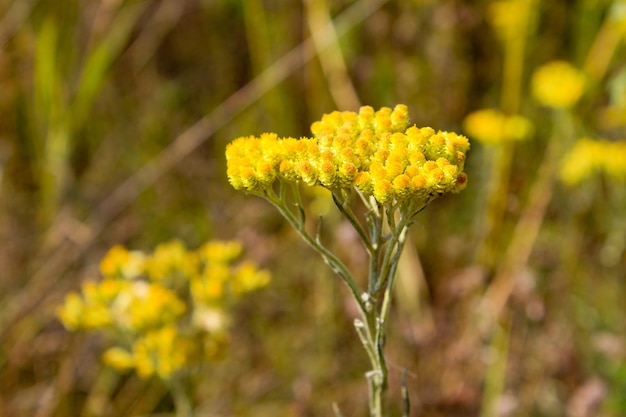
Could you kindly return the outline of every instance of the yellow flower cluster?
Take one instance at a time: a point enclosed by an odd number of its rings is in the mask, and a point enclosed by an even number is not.
[[[408,108],[404,105],[398,105],[393,109],[384,107],[377,111],[369,106],[361,107],[359,112],[334,112],[325,115],[311,126],[313,138],[280,138],[274,133],[239,138],[230,143],[226,148],[227,172],[230,183],[235,189],[259,192],[271,188],[276,180],[302,182],[311,186],[320,185],[332,191],[347,190],[355,187],[367,196],[373,195],[379,203],[386,204],[417,198],[426,200],[444,193],[460,191],[466,184],[467,178],[463,171],[466,151],[470,148],[466,137],[449,132],[436,132],[430,128],[409,127]]]
[[[560,172],[560,176],[563,182],[569,185],[575,185],[591,175],[595,172],[601,172],[617,181],[626,182],[626,141],[620,141],[596,140],[584,138],[577,141],[572,149],[567,153],[562,162]]]
[[[548,107],[557,108],[569,108],[576,104],[584,92],[586,82],[584,74],[569,63],[565,61],[552,61],[536,70],[532,76],[531,82],[532,92],[535,99],[540,103]]]
[[[58,308],[57,315],[69,330],[104,330],[113,337],[115,344],[103,355],[104,361],[119,370],[135,369],[142,378],[156,375],[165,379],[194,361],[217,357],[226,343],[225,333],[229,325],[228,308],[242,295],[267,285],[270,279],[269,272],[259,269],[249,261],[240,261],[244,249],[238,242],[211,241],[194,251],[188,251],[180,241],[173,241],[159,245],[151,254],[128,250],[119,244],[110,249],[99,265],[103,280],[83,283],[81,293],[71,292],[66,296],[64,304]]]
[[[148,332],[138,337],[133,344],[130,351],[117,346],[109,348],[103,355],[104,362],[119,370],[129,370],[135,368],[140,377],[147,379],[155,374],[163,379],[168,379],[172,374],[188,365],[187,361],[193,352],[193,347],[188,339],[181,337],[177,328],[173,325],[168,325]]]
[[[483,109],[471,113],[464,119],[463,126],[466,133],[471,137],[485,144],[499,144],[510,141],[515,141],[527,139],[533,132],[533,124],[529,120],[522,116],[517,115],[513,116],[508,116],[500,111],[491,109]]]

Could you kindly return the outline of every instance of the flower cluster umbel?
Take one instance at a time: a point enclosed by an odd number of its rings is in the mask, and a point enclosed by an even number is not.
[[[408,108],[404,105],[398,105],[393,109],[384,107],[377,111],[369,106],[361,107],[358,113],[336,111],[325,115],[310,127],[314,137],[292,138],[280,138],[274,133],[238,138],[228,145],[226,152],[228,180],[235,189],[261,193],[273,187],[275,181],[301,182],[311,186],[320,185],[334,192],[356,188],[365,196],[373,196],[380,204],[392,204],[418,198],[426,203],[435,197],[447,192],[458,192],[466,186],[467,178],[463,171],[465,155],[470,145],[466,137],[450,132],[436,131],[428,127],[409,126]]]
[[[154,375],[166,380],[176,372],[217,358],[222,354],[226,345],[229,322],[229,307],[244,294],[268,284],[270,277],[268,272],[259,269],[249,261],[240,261],[243,246],[236,242],[210,241],[194,251],[188,250],[178,240],[158,245],[153,253],[130,251],[119,245],[113,247],[101,261],[99,269],[104,278],[98,282],[90,281],[83,283],[81,293],[71,292],[66,296],[64,304],[58,308],[57,314],[68,330],[105,331],[115,342],[103,355],[104,361],[118,370],[135,369],[142,378]]]

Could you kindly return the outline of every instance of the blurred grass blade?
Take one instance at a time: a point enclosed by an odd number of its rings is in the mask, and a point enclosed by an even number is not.
[[[64,92],[57,58],[59,54],[58,46],[59,42],[59,34],[55,21],[51,18],[44,21],[37,35],[37,42],[35,58],[34,87],[34,107],[33,111],[37,126],[37,130],[33,139],[33,146],[36,156],[36,170],[40,188],[39,219],[40,225],[46,226],[56,209],[61,192],[65,185],[67,178],[67,163],[69,148],[69,136],[64,111],[65,103]]]
[[[33,91],[35,102],[35,111],[39,123],[45,125],[52,119],[51,114],[55,106],[61,104],[57,102],[58,98],[58,82],[57,65],[56,61],[57,53],[58,33],[56,25],[52,19],[46,19],[37,34],[36,43],[34,74],[34,87]]]
[[[112,64],[121,54],[128,41],[139,16],[144,9],[143,2],[120,10],[105,38],[89,53],[82,69],[80,79],[72,105],[72,124],[73,130],[80,128],[88,115],[91,107],[108,76]]]
[[[483,402],[481,410],[480,417],[497,417],[502,414],[498,411],[503,392],[506,374],[506,368],[509,348],[510,330],[510,325],[506,323],[497,326],[494,330],[489,348],[488,360],[483,397]]]

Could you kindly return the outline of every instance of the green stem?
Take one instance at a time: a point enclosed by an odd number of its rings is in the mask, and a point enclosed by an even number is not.
[[[409,226],[417,209],[413,204],[389,206],[384,206],[374,201],[364,201],[369,210],[366,214],[366,228],[361,224],[350,206],[346,196],[333,193],[334,203],[356,230],[364,244],[369,256],[369,273],[368,292],[362,293],[355,279],[344,263],[321,243],[319,232],[315,238],[305,230],[305,214],[300,201],[299,188],[292,184],[286,185],[280,182],[277,194],[273,189],[266,189],[262,196],[272,203],[304,240],[321,255],[324,260],[339,276],[349,288],[358,306],[361,318],[354,320],[355,329],[368,356],[372,369],[366,373],[369,389],[369,401],[370,417],[384,417],[385,401],[385,393],[387,388],[388,370],[384,354],[385,338],[392,297],[392,289],[399,259],[405,243]],[[384,226],[389,227],[389,233],[384,233]],[[287,189],[291,191],[292,196],[288,195]],[[397,212],[402,214],[396,219]]]
[[[411,217],[403,215],[398,224],[393,221],[389,220],[389,226],[391,229],[391,237],[387,244],[387,245],[378,276],[378,281],[375,288],[375,293],[383,291],[391,285],[388,285],[391,278],[393,267],[393,274],[395,272],[404,241],[406,238],[406,231],[411,221]],[[388,212],[387,217],[394,217],[394,212]]]
[[[322,244],[319,238],[314,238],[305,230],[304,213],[300,205],[296,205],[298,212],[298,217],[289,209],[286,200],[286,196],[283,183],[280,183],[280,197],[275,194],[272,190],[266,190],[266,193],[262,196],[272,203],[303,239],[306,243],[320,254],[327,265],[329,265],[340,277],[348,287],[362,312],[363,317],[365,317],[365,306],[360,295],[361,292],[356,281],[349,270],[342,261],[338,259],[335,255]],[[294,188],[294,192],[298,194],[298,200],[299,198],[298,188]]]
[[[176,417],[193,417],[194,415],[193,407],[190,394],[187,389],[183,380],[178,378],[173,378],[169,383],[170,390],[175,403],[176,413]]]
[[[369,237],[364,229],[361,225],[346,199],[342,198],[341,202],[340,197],[333,192],[332,197],[335,204],[340,211],[348,220],[359,235],[364,244],[367,251],[370,256],[373,250],[372,244]]]

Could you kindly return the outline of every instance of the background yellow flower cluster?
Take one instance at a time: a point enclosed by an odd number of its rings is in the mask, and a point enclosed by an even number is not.
[[[132,251],[118,245],[111,248],[99,265],[103,280],[85,282],[80,293],[72,292],[66,296],[64,304],[58,308],[57,315],[69,330],[104,331],[111,337],[113,344],[103,355],[104,362],[120,370],[135,369],[140,376],[145,378],[155,375],[167,380],[176,371],[217,358],[225,346],[229,320],[229,309],[242,295],[267,285],[270,279],[269,272],[258,269],[251,261],[240,261],[243,249],[238,242],[210,241],[194,251],[188,251],[179,240],[158,245],[152,253]]]
[[[575,142],[575,143],[565,156],[561,164],[560,171],[560,175],[563,182],[569,185],[573,185],[577,184],[596,173],[602,173],[619,183],[626,183],[626,141],[612,141],[604,139],[599,139],[583,138]]]

